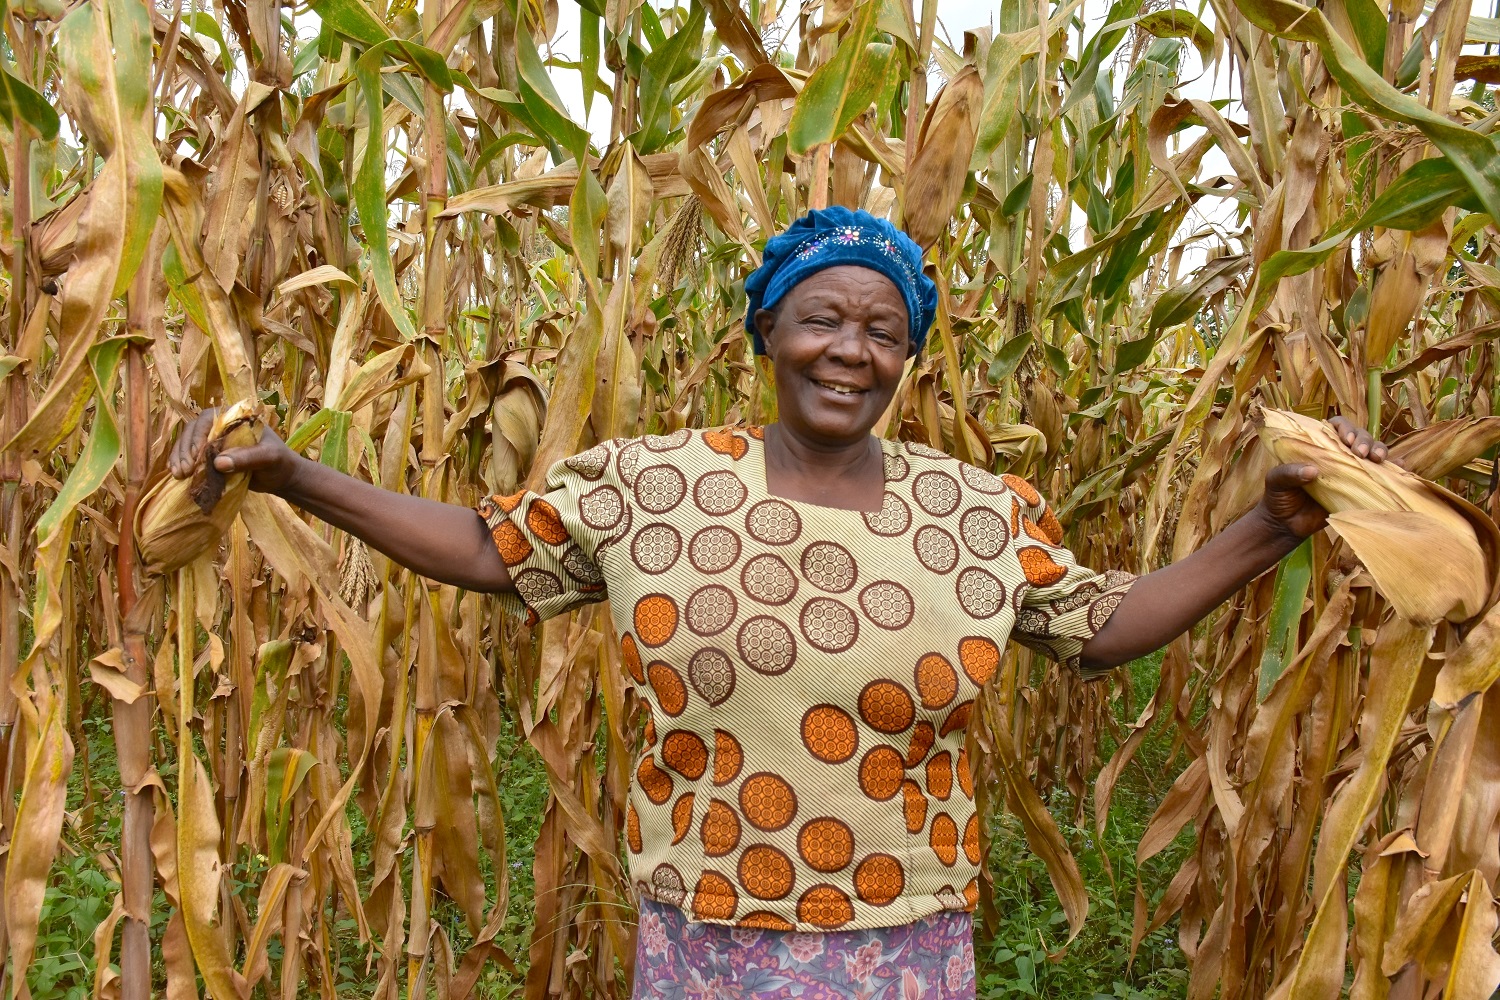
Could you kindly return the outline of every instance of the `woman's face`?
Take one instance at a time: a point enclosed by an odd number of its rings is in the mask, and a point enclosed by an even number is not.
[[[880,272],[854,265],[842,265],[819,270],[793,287],[780,301],[775,311],[759,310],[755,323],[774,367],[780,423],[809,444],[840,445],[857,443],[867,436],[889,404],[900,381],[910,351],[908,311],[897,287]]]

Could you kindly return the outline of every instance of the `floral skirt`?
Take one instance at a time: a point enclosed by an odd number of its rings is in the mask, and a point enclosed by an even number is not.
[[[976,996],[971,914],[955,911],[943,912],[910,924],[886,928],[820,933],[761,931],[692,921],[677,908],[647,899],[641,899],[634,999],[661,998],[668,1000],[782,1000],[971,1000]]]

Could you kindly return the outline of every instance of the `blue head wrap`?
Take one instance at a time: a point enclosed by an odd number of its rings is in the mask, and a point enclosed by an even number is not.
[[[888,278],[900,291],[908,312],[910,342],[920,354],[936,311],[937,294],[934,282],[922,273],[922,250],[909,236],[889,222],[864,211],[837,206],[810,210],[766,243],[761,266],[744,281],[748,302],[744,325],[752,338],[756,355],[766,351],[753,320],[758,309],[770,309],[800,281],[825,268],[842,265],[855,265],[872,269]]]

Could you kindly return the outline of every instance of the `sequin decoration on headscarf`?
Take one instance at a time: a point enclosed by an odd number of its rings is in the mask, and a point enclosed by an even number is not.
[[[896,226],[865,211],[836,206],[825,209],[812,209],[792,223],[785,232],[767,241],[761,266],[744,281],[748,302],[744,325],[752,338],[756,355],[766,352],[753,320],[758,309],[770,309],[799,282],[822,269],[842,265],[858,265],[877,271],[894,283],[904,299],[909,319],[909,337],[915,353],[920,353],[935,314],[937,297],[935,282],[922,273],[922,252],[919,246]]]

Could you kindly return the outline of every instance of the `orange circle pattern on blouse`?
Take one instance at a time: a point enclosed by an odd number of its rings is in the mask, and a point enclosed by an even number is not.
[[[1053,545],[1061,545],[1063,541],[1063,529],[1054,512],[1048,507],[1037,522],[1046,540]]]
[[[717,453],[729,456],[736,461],[743,458],[748,451],[748,441],[734,434],[728,427],[717,430],[704,431],[703,438],[708,447]]]
[[[635,854],[641,854],[643,846],[639,815],[632,803],[627,803],[626,836],[627,844],[631,852]]]
[[[929,833],[929,844],[943,865],[950,867],[957,863],[959,841],[959,837],[956,823],[949,815],[940,813],[933,819]]]
[[[730,880],[717,872],[703,871],[695,888],[692,907],[694,916],[701,920],[727,920],[733,917],[738,904],[738,894]]]
[[[1042,502],[1042,498],[1036,489],[1024,478],[1011,474],[1004,474],[999,478],[1029,506],[1039,506]]]
[[[955,762],[955,769],[960,787],[967,798],[973,798],[974,792],[973,780],[966,747],[960,749]]]
[[[743,751],[737,739],[730,733],[723,730],[715,729],[715,750],[713,766],[713,783],[717,786],[722,786],[731,782],[738,776],[743,764]]]
[[[928,760],[926,767],[927,791],[935,798],[944,802],[950,797],[952,790],[952,757],[948,751],[941,751]]]
[[[1034,586],[1043,587],[1050,586],[1062,580],[1067,571],[1064,567],[1056,563],[1045,549],[1035,546],[1029,546],[1017,550],[1017,558],[1028,582]]]
[[[911,726],[915,715],[915,706],[910,695],[903,686],[891,680],[876,680],[867,684],[860,694],[858,700],[859,712],[865,722],[877,731],[888,735],[902,733]]]
[[[662,805],[671,797],[674,785],[673,780],[669,774],[657,767],[654,759],[650,755],[643,757],[638,767],[636,776],[638,783],[649,800],[656,805]]]
[[[963,847],[966,858],[972,864],[979,864],[981,859],[981,850],[977,812],[969,818],[964,831],[963,840]]]
[[[686,687],[679,673],[671,666],[661,661],[652,661],[647,668],[647,677],[659,704],[666,714],[673,717],[680,715],[686,707]]]
[[[907,755],[904,762],[907,768],[913,768],[919,765],[931,749],[935,741],[935,733],[933,725],[928,720],[919,721],[913,731]]]
[[[700,838],[706,855],[710,857],[721,857],[732,853],[739,845],[741,834],[741,827],[739,819],[732,806],[718,799],[712,799],[700,825]]]
[[[827,930],[837,929],[853,919],[853,905],[847,895],[836,887],[821,883],[806,890],[799,899],[797,907],[799,921]]]
[[[795,930],[795,924],[773,913],[763,910],[757,910],[744,914],[737,922],[737,926],[752,929],[768,930],[778,932],[789,932]]]
[[[846,712],[832,705],[823,704],[813,706],[804,714],[801,725],[802,739],[809,752],[817,759],[830,764],[837,764],[849,760],[858,749],[858,733],[854,721]]]
[[[904,799],[903,808],[907,832],[913,834],[920,833],[925,826],[928,807],[928,799],[917,783],[909,779],[903,781],[901,787]]]
[[[690,779],[695,781],[703,776],[708,766],[708,749],[703,740],[696,734],[686,730],[673,730],[664,737],[661,756],[666,766]]]
[[[900,862],[890,854],[872,854],[860,862],[854,873],[854,883],[856,894],[860,900],[871,905],[880,906],[887,905],[899,897],[905,886],[905,874]]]
[[[521,490],[511,494],[501,495],[494,495],[491,499],[502,512],[508,514],[516,510],[527,495],[527,490]]]
[[[792,890],[794,882],[794,866],[791,860],[779,850],[768,845],[758,844],[748,848],[742,853],[738,867],[739,881],[747,893],[761,900],[778,900],[787,896]]]
[[[934,652],[924,655],[918,662],[914,671],[915,686],[923,707],[930,710],[938,710],[949,704],[956,695],[958,682],[957,674],[950,661],[939,653]]]
[[[491,531],[492,538],[503,561],[507,567],[512,567],[524,561],[534,551],[531,543],[513,521],[505,520]]]
[[[994,674],[1000,662],[1000,649],[993,640],[983,637],[967,637],[960,640],[958,648],[960,663],[967,676],[977,685],[982,687]]]
[[[861,760],[859,768],[859,785],[868,797],[877,801],[886,801],[893,797],[900,788],[904,772],[904,762],[899,754],[890,746],[880,745],[867,752]]]
[[[692,792],[688,792],[678,798],[672,807],[671,816],[674,834],[671,844],[674,846],[682,842],[691,830],[694,801],[695,797]]]
[[[643,684],[647,681],[638,647],[633,636],[630,632],[625,632],[621,638],[621,656],[628,673],[637,684]]]
[[[798,848],[800,856],[814,870],[824,873],[830,873],[842,870],[853,860],[854,838],[851,828],[843,821],[830,817],[821,817],[805,823],[798,834]]]
[[[796,795],[791,785],[784,779],[768,772],[758,772],[747,777],[743,783],[739,795],[741,810],[747,821],[758,829],[773,832],[785,828],[795,817],[798,805]]]
[[[525,518],[527,527],[541,540],[551,545],[560,545],[570,540],[570,535],[557,509],[545,500],[537,498],[532,501]]]
[[[966,700],[951,711],[945,719],[939,733],[939,737],[946,737],[952,733],[966,728],[969,723],[974,702],[970,700]]]
[[[675,602],[668,596],[661,594],[651,594],[639,599],[634,610],[635,632],[644,645],[655,648],[663,645],[671,639],[676,631],[680,617]]]

